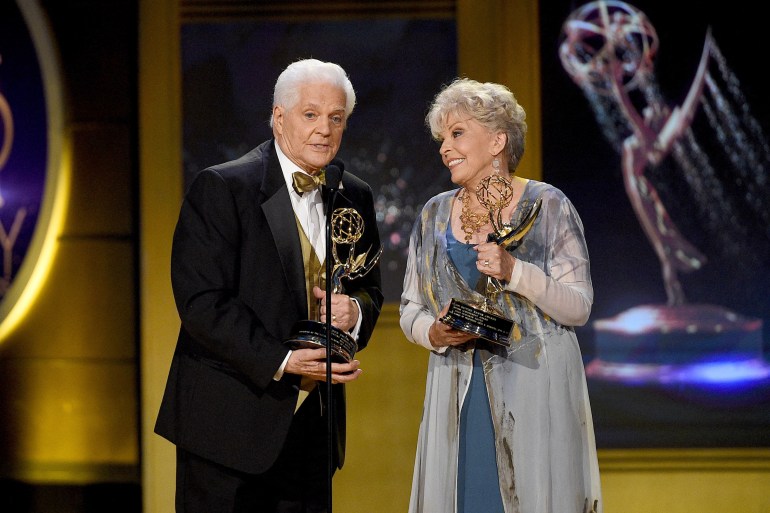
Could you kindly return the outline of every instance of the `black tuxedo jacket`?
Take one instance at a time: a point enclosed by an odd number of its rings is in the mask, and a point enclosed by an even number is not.
[[[308,318],[303,261],[297,225],[283,174],[275,154],[274,141],[270,139],[239,159],[203,170],[196,176],[186,193],[173,237],[171,272],[173,290],[181,327],[156,425],[154,431],[183,449],[242,472],[262,473],[274,463],[286,437],[298,395],[300,376],[285,374],[279,382],[273,379],[289,349],[281,342],[289,337],[295,321]],[[380,247],[371,191],[367,184],[346,171],[334,207],[354,207],[363,217],[366,231],[356,245],[356,255],[371,247],[370,256]],[[358,300],[363,318],[358,341],[359,351],[367,345],[383,302],[379,266],[363,277],[345,282],[345,292]],[[345,410],[343,385],[334,385],[336,434],[339,466],[344,462]]]

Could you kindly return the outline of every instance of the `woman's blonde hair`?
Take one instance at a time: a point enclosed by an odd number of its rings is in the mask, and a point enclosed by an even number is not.
[[[441,133],[446,127],[447,118],[451,114],[469,115],[483,126],[492,132],[501,132],[507,134],[507,141],[504,151],[507,158],[509,172],[513,174],[523,156],[527,129],[525,111],[519,104],[510,90],[504,85],[489,82],[483,83],[466,78],[459,78],[444,87],[435,97],[426,118],[426,123],[436,141],[442,141]]]

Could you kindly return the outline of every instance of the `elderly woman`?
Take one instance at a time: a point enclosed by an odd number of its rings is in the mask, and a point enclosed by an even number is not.
[[[525,112],[505,86],[459,78],[438,93],[426,118],[433,137],[440,142],[440,155],[458,189],[442,193],[427,201],[412,231],[399,322],[408,340],[431,350],[409,512],[526,513],[601,513],[602,505],[594,433],[582,359],[574,328],[587,322],[593,298],[588,255],[581,221],[569,198],[550,184],[513,176],[524,151]],[[476,284],[488,276],[497,279],[504,287],[494,302],[514,323],[515,333],[509,345],[491,343],[441,322],[452,299],[474,301],[482,299]],[[509,180],[513,198],[502,210],[502,219],[515,227],[539,197],[542,206],[532,227],[514,250],[486,240],[492,229],[487,209],[476,195],[477,185],[493,174]]]

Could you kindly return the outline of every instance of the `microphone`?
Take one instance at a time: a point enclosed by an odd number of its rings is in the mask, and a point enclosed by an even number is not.
[[[325,172],[326,182],[326,187],[331,190],[338,190],[344,168],[344,164],[341,160],[337,159],[333,159],[330,163],[326,168]]]
[[[325,173],[326,188],[323,198],[326,203],[326,254],[325,259],[326,277],[326,340],[327,344],[326,363],[326,376],[327,434],[327,463],[328,467],[327,480],[327,513],[332,513],[332,476],[334,472],[334,460],[333,456],[334,446],[334,425],[333,420],[336,414],[332,390],[331,368],[332,362],[331,358],[332,340],[331,312],[332,294],[332,261],[333,257],[332,248],[332,232],[331,221],[334,203],[340,184],[345,164],[340,160],[335,158],[326,166]]]

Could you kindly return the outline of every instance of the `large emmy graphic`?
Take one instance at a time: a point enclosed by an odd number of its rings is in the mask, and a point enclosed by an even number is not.
[[[618,1],[601,1],[588,3],[571,14],[563,26],[564,40],[559,49],[563,67],[582,89],[606,135],[620,153],[624,186],[638,220],[659,259],[667,298],[666,304],[644,304],[633,307],[611,318],[594,321],[597,357],[585,367],[588,377],[625,382],[679,383],[702,381],[767,379],[770,368],[763,359],[762,319],[740,315],[721,305],[688,301],[679,274],[706,270],[707,255],[692,243],[667,210],[660,183],[674,183],[678,173],[691,190],[683,189],[670,205],[687,202],[709,222],[699,225],[704,246],[709,239],[731,256],[731,266],[739,267],[761,248],[761,232],[770,222],[765,174],[760,172],[768,158],[767,140],[750,114],[738,82],[708,29],[696,75],[683,102],[672,108],[663,97],[656,79],[654,60],[660,43],[657,32],[645,14],[634,6]],[[721,276],[718,286],[728,300],[730,280]],[[693,127],[700,107],[699,127]],[[737,192],[735,202],[728,196],[731,191]]]
[[[475,335],[485,340],[508,347],[511,345],[511,335],[515,326],[514,321],[508,318],[497,305],[496,298],[504,289],[503,285],[495,278],[485,275],[482,281],[482,298],[477,300],[463,300],[456,298],[452,299],[446,315],[438,320],[454,328]],[[487,242],[494,242],[510,251],[517,248],[533,224],[539,212],[541,202],[539,198],[527,208],[521,216],[521,220],[516,226],[503,222],[502,210],[509,205],[512,199],[513,189],[510,180],[498,175],[493,175],[483,179],[476,190],[477,199],[488,211],[493,230],[487,237]]]
[[[332,292],[338,295],[344,291],[342,280],[354,280],[367,274],[376,264],[382,253],[382,248],[367,261],[370,250],[355,256],[355,244],[364,233],[364,222],[360,214],[354,208],[336,208],[333,213],[331,219],[332,256],[334,261],[331,278]],[[301,348],[328,348],[326,324],[317,320],[302,320],[295,323],[291,337],[284,342],[294,349]],[[350,362],[357,351],[357,343],[350,334],[334,326],[331,326],[331,358],[339,362]],[[346,259],[341,260],[338,251],[338,245],[349,246]],[[322,275],[319,281],[323,282],[326,278]]]

